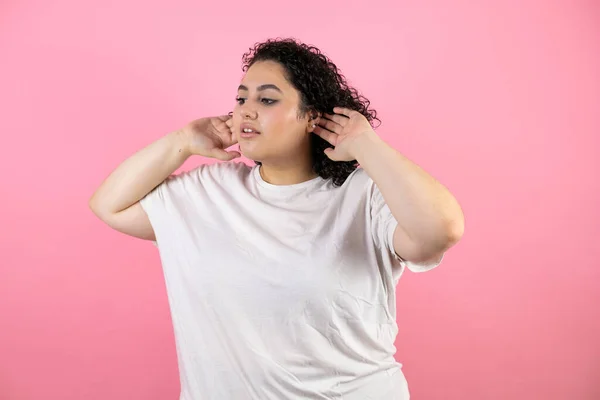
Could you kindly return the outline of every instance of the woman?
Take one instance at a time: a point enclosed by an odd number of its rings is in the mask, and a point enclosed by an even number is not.
[[[371,126],[377,115],[368,108],[369,102],[348,86],[334,64],[317,49],[289,39],[260,42],[244,56],[244,74],[232,115],[199,119],[153,143],[125,160],[100,186],[89,202],[92,210],[103,221],[120,232],[156,242],[160,251],[176,337],[181,383],[181,399],[378,399],[409,399],[408,388],[398,362],[394,358],[397,327],[395,320],[395,287],[404,268],[422,272],[438,265],[445,251],[458,241],[463,232],[463,216],[457,201],[442,185],[379,138]],[[199,167],[178,175],[171,175],[192,154],[225,161]],[[257,162],[254,166],[232,161],[242,155]],[[240,151],[226,150],[238,142]]]

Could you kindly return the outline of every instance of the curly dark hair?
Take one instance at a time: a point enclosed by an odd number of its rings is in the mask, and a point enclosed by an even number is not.
[[[309,112],[333,113],[334,106],[343,107],[358,111],[373,125],[373,121],[381,122],[378,118],[375,110],[369,109],[370,101],[358,93],[356,89],[348,86],[346,79],[335,64],[317,48],[303,43],[293,38],[276,38],[255,44],[242,58],[243,64],[242,70],[246,72],[254,63],[261,61],[275,61],[284,67],[286,78],[300,93],[300,107],[298,117],[302,118]],[[324,179],[332,179],[334,186],[341,186],[347,178],[358,166],[357,160],[340,162],[329,159],[323,150],[333,146],[316,134],[311,134],[311,148],[313,163],[313,170]],[[254,162],[260,165],[259,161]]]

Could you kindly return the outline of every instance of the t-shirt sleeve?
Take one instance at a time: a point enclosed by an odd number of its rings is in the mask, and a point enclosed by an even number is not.
[[[433,262],[423,263],[415,263],[403,259],[398,255],[399,249],[394,249],[393,239],[394,233],[398,223],[385,202],[382,194],[375,183],[369,178],[370,205],[373,239],[378,248],[385,252],[385,256],[391,255],[393,267],[401,272],[403,267],[406,267],[413,272],[424,272],[433,269],[441,263],[442,259]]]
[[[148,216],[156,237],[155,245],[161,242],[161,237],[174,229],[173,225],[178,218],[174,218],[180,211],[182,206],[185,206],[185,198],[190,195],[190,191],[199,183],[199,167],[191,170],[172,175],[170,176],[140,200],[140,204]]]

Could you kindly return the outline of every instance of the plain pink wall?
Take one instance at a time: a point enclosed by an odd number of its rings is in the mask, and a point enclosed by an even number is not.
[[[171,323],[157,250],[150,244],[112,231],[93,216],[86,202],[103,178],[129,154],[194,118],[229,112],[241,74],[241,54],[257,41],[276,36],[294,36],[322,48],[378,110],[383,123],[377,132],[451,188],[465,209],[466,235],[438,270],[424,274],[405,274],[398,287],[399,318],[398,359],[403,362],[414,399],[600,399],[600,225],[599,154],[600,144],[600,8],[595,1],[501,1],[473,6],[461,1],[408,1],[331,3],[311,0],[300,2],[267,1],[239,2],[55,1],[51,2],[17,0],[0,2],[0,173],[0,400],[90,400],[177,399],[179,387]],[[195,158],[185,168],[203,161]]]

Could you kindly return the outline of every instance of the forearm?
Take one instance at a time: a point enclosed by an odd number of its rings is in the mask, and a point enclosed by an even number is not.
[[[97,214],[117,213],[129,207],[137,202],[162,182],[182,165],[189,156],[185,146],[185,139],[179,130],[166,135],[137,152],[125,160],[106,178],[93,195],[89,202],[90,208]]]
[[[421,168],[387,144],[375,134],[361,137],[357,156],[357,160],[367,173],[377,185],[393,215],[407,236],[415,243],[421,243],[427,246],[433,252],[442,251],[455,243],[461,237],[464,223],[462,211],[457,201],[447,189]]]

